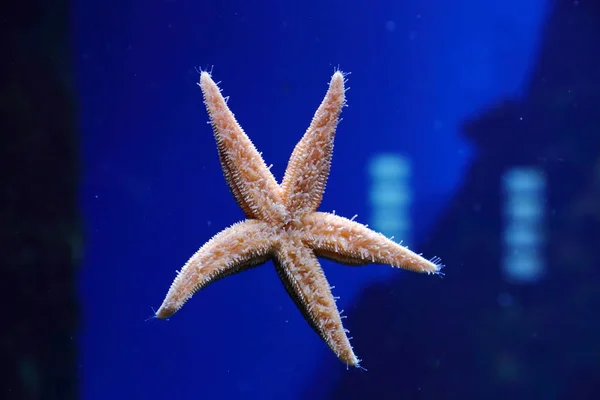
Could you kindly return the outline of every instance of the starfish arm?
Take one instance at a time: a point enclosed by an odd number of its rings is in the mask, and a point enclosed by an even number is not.
[[[279,186],[262,157],[236,120],[220,90],[207,71],[202,71],[200,79],[200,85],[213,130],[224,175],[228,185],[236,200],[248,218],[261,219],[268,221],[280,221],[285,220],[287,213],[283,205]]]
[[[317,256],[329,259],[349,265],[386,264],[416,272],[437,274],[443,266],[438,263],[440,259],[427,260],[420,255],[357,222],[332,214],[320,212],[316,212],[306,215],[303,219],[305,229],[303,239],[306,245],[314,250]]]
[[[281,186],[284,200],[289,211],[298,216],[316,210],[321,202],[330,169],[335,133],[340,113],[345,103],[344,77],[341,72],[337,71],[332,76],[326,96],[317,110],[308,129],[296,146],[289,161]]]
[[[199,249],[186,263],[173,282],[162,304],[156,313],[156,318],[168,318],[180,309],[186,301],[190,299],[196,291],[219,279],[247,268],[261,264],[270,258],[275,240],[272,230],[267,223],[256,220],[245,220],[226,229],[217,234]]]
[[[316,257],[312,251],[301,243],[282,242],[276,252],[274,259],[277,271],[289,295],[293,299],[303,316],[315,331],[319,335],[342,362],[352,366],[358,366],[359,361],[354,353],[342,324],[341,318],[336,305],[328,283]]]

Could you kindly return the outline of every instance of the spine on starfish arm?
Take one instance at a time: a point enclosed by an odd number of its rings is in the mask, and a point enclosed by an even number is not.
[[[175,313],[200,289],[224,277],[261,264],[267,260],[277,238],[266,222],[254,220],[246,220],[235,224],[215,235],[192,256],[178,273],[160,307],[156,313],[156,317],[160,319],[168,318]]]
[[[282,196],[285,200],[287,209],[296,216],[302,215],[316,210],[321,203],[330,169],[336,129],[342,109],[346,105],[345,90],[346,92],[344,74],[338,70],[332,76],[329,84],[329,88],[322,102],[315,113],[310,125],[305,133],[294,149],[281,184]]]
[[[283,221],[288,218],[288,214],[283,205],[279,186],[277,182],[252,142],[241,127],[235,118],[220,90],[208,72],[202,70],[199,85],[203,93],[205,105],[210,118],[224,175],[227,183],[236,200],[248,218],[259,219],[274,222]],[[270,207],[263,207],[266,203]]]

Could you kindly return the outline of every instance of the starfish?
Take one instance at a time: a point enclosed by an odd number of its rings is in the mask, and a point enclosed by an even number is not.
[[[231,192],[247,218],[216,234],[193,255],[178,273],[155,317],[163,319],[172,316],[196,291],[221,278],[273,260],[276,270],[287,291],[309,324],[342,362],[350,366],[360,366],[346,333],[329,284],[319,263],[318,257],[332,260],[348,265],[385,264],[417,272],[439,274],[442,266],[437,258],[429,260],[359,223],[331,213],[317,211],[322,199],[330,169],[334,139],[340,113],[345,104],[345,79],[341,71],[336,71],[331,78],[326,95],[316,112],[308,129],[293,151],[282,182],[278,184],[256,148],[237,122],[219,88],[208,72],[202,70],[199,83],[213,130],[224,175]]]

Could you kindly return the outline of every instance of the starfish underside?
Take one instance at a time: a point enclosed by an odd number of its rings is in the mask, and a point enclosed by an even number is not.
[[[282,183],[278,184],[256,148],[237,122],[220,91],[208,72],[202,71],[200,78],[200,85],[216,141],[219,157],[227,184],[247,218],[215,235],[192,256],[177,275],[155,317],[167,318],[176,312],[195,292],[220,278],[272,260],[287,291],[311,326],[342,362],[352,366],[359,366],[360,361],[355,355],[345,331],[329,285],[318,260],[318,256],[348,265],[385,264],[422,273],[439,273],[441,266],[438,259],[428,260],[359,223],[334,214],[317,211],[323,196],[331,162],[335,132],[341,111],[345,104],[344,75],[338,70],[332,76],[326,96],[317,110],[308,129],[292,153]]]

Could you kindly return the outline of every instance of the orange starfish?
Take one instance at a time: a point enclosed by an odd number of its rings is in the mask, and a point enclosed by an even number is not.
[[[330,168],[334,138],[339,116],[345,103],[344,75],[336,70],[331,79],[329,88],[308,129],[292,153],[283,181],[279,185],[253,144],[237,122],[220,91],[208,72],[201,72],[200,85],[213,129],[224,174],[231,191],[247,218],[215,235],[193,255],[178,274],[156,314],[156,318],[167,318],[175,313],[195,292],[218,279],[272,259],[279,275],[288,292],[307,321],[343,363],[358,367],[360,361],[355,355],[345,331],[333,296],[317,257],[329,259],[348,265],[387,264],[417,272],[440,273],[439,259],[428,260],[359,223],[333,214],[316,211],[321,202]]]

